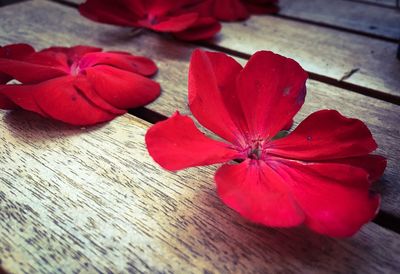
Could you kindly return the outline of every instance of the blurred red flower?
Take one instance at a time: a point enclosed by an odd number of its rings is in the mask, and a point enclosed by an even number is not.
[[[171,33],[182,39],[189,40],[201,40],[213,37],[220,29],[220,24],[213,18],[205,16],[204,18],[196,11],[190,9],[198,0],[179,0],[175,1],[153,0],[116,0],[112,1],[104,0],[87,0],[85,3],[80,5],[79,10],[82,15],[92,20],[100,22],[124,26],[139,27],[150,29],[154,31]],[[185,32],[188,28],[192,28],[190,32]]]
[[[219,197],[229,206],[251,221],[273,227],[289,227],[304,224],[316,232],[335,237],[345,237],[353,234],[376,215],[381,197],[370,192],[371,184],[381,176],[386,166],[385,157],[369,154],[378,148],[370,132],[362,121],[345,117],[333,110],[322,110],[315,112],[299,124],[297,128],[286,137],[274,139],[278,132],[288,125],[303,104],[305,98],[307,73],[293,60],[270,52],[260,51],[253,55],[244,68],[232,58],[224,54],[196,50],[192,56],[189,73],[189,106],[192,113],[202,125],[226,141],[211,140],[200,132],[190,118],[177,113],[170,118],[151,127],[146,134],[146,142],[148,150],[153,159],[166,169],[174,171],[194,166],[228,162],[218,169],[215,176]]]
[[[221,25],[217,20],[228,21],[234,21],[246,19],[252,13],[274,13],[278,11],[277,5],[277,0],[179,0],[175,1],[153,0],[116,0],[112,1],[104,0],[88,0],[79,6],[79,10],[82,15],[92,20],[99,22],[118,25],[145,28],[153,30],[153,31],[170,33],[179,39],[191,41],[200,40],[205,40],[211,38],[220,31]]]
[[[22,84],[9,84],[0,86],[0,108],[6,109],[23,108],[51,118],[75,125],[89,125],[110,120],[117,116],[125,113],[127,109],[145,105],[157,98],[161,92],[159,84],[145,77],[156,73],[157,68],[153,61],[145,57],[135,56],[125,52],[102,52],[102,49],[88,46],[77,46],[69,48],[63,47],[53,47],[37,52],[30,46],[25,44],[16,44],[0,48],[0,78],[4,84],[13,78]]]

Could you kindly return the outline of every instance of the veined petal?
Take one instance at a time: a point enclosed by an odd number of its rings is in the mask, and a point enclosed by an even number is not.
[[[59,62],[63,60],[55,60],[47,54],[40,57],[32,55],[36,55],[38,54],[33,54],[21,60],[17,60],[7,59],[0,58],[0,74],[2,73],[8,75],[13,78],[23,83],[29,83],[27,84],[35,83],[43,81],[57,77],[67,75],[69,70],[65,58],[65,64]]]
[[[132,55],[128,53],[104,52],[87,53],[80,61],[79,65],[81,69],[98,65],[108,65],[114,67],[131,72],[137,73],[146,76],[151,76],[157,72],[157,67],[154,62],[150,59],[145,57],[137,56]]]
[[[383,174],[387,164],[387,161],[385,157],[378,155],[364,155],[366,156],[361,156],[357,157],[347,158],[332,160],[326,161],[328,162],[344,164],[349,165],[356,167],[362,168],[365,172],[367,172],[369,176],[369,180],[371,183],[377,181]]]
[[[85,55],[89,53],[99,52],[103,51],[101,50],[103,49],[96,47],[81,45],[77,45],[79,46],[69,47],[52,47],[41,50],[40,52],[61,53],[65,55],[66,55],[69,64],[70,64],[79,60]]]
[[[115,107],[109,103],[101,97],[98,94],[94,87],[86,77],[82,75],[78,75],[80,76],[76,76],[74,81],[73,82],[74,88],[80,92],[90,103],[105,111],[115,115],[116,116],[126,113],[126,109],[120,109]]]
[[[278,174],[262,161],[248,159],[241,163],[234,165],[226,164],[219,168],[215,176],[215,180],[217,184],[217,190],[220,197],[227,205],[239,213],[244,217],[254,222],[276,227],[287,227],[299,225],[303,222],[305,217],[303,212],[288,190],[286,184]]]
[[[146,8],[147,12],[156,15],[163,15],[171,13],[174,13],[179,10],[185,5],[186,5],[191,1],[185,0],[176,0],[172,1],[158,0],[146,0],[148,1],[143,1]]]
[[[173,33],[176,38],[187,41],[194,41],[205,40],[209,39],[213,37],[220,31],[222,26],[218,21],[211,17],[200,17],[197,21],[188,28],[182,31]]]
[[[313,230],[319,233],[334,237],[347,237],[352,235],[358,231],[364,224],[372,220],[377,213],[380,201],[380,196],[376,194],[371,194],[369,190],[370,185],[368,173],[364,169],[347,164],[337,163],[304,163],[297,161],[282,159],[270,159],[268,163],[281,177],[290,187],[294,198],[305,213],[306,217],[305,223]]]
[[[153,30],[163,32],[177,32],[182,31],[186,29],[192,25],[198,18],[198,14],[193,12],[191,13],[186,13],[179,15],[167,17],[164,18],[159,22],[153,24],[150,22],[143,25],[144,26]]]
[[[240,131],[231,116],[235,114],[227,111],[220,88],[222,84],[224,89],[227,84],[235,81],[236,77],[242,67],[233,59],[221,53],[209,54],[200,50],[195,50],[192,55],[189,71],[189,77],[188,86],[189,92],[188,97],[190,109],[195,117],[202,125],[228,141],[235,143],[240,135]],[[225,91],[234,94],[234,90]],[[229,84],[229,87],[233,86]]]
[[[139,19],[145,17],[145,12],[142,1],[130,0],[132,1],[122,0],[111,1],[107,0],[88,0],[79,6],[79,12],[84,16],[90,19],[98,22],[105,23],[120,25],[125,26],[137,26],[139,25],[135,22]]]
[[[5,84],[12,79],[11,77],[6,74],[0,73],[0,85]]]
[[[13,105],[29,111],[35,112],[45,117],[49,116],[44,112],[43,112],[34,99],[34,93],[36,92],[35,85],[30,85],[8,84],[10,85],[5,85],[0,88],[0,96],[3,106],[2,104],[1,108],[6,109],[14,109]]]
[[[34,48],[31,46],[27,44],[19,43],[21,44],[11,44],[3,46],[0,46],[0,58],[10,59],[19,60],[35,52]]]
[[[160,94],[160,86],[158,83],[138,74],[112,67],[103,65],[96,65],[98,66],[88,68],[84,71],[87,78],[92,84],[98,95],[115,107],[121,109],[127,109],[145,105],[156,99]]]
[[[193,121],[187,116],[182,116],[177,111],[173,116],[166,120],[155,124],[147,131],[145,139],[148,150],[153,159],[165,169],[173,171],[195,166],[209,165],[215,163],[226,162],[237,157],[238,152],[225,143],[213,140],[207,137],[197,129]]]
[[[216,0],[218,1],[213,1],[213,17],[217,18],[218,20],[227,21],[234,21],[247,19],[249,16],[249,14],[246,8],[240,0]]]
[[[294,131],[284,138],[271,142],[268,153],[291,159],[310,160],[319,161],[360,156],[366,155],[376,149],[377,145],[372,136],[371,133],[364,123],[359,120],[348,118],[343,116],[335,110],[322,110],[313,113],[304,120],[299,125]]]
[[[307,74],[298,63],[291,59],[266,51],[259,51],[254,54],[240,73],[238,77],[237,86],[237,95],[245,115],[249,131],[248,135],[248,139],[271,138],[286,126],[302,106],[306,92],[305,82],[307,78]]]
[[[10,110],[18,108],[18,106],[5,96],[2,94],[1,89],[1,84],[0,87],[0,109]]]
[[[53,79],[34,85],[8,85],[1,89],[0,92],[19,106],[24,109],[32,111],[51,118],[75,125],[89,125],[111,120],[117,116],[116,112],[107,111],[94,104],[92,98],[88,98],[88,92],[83,89],[76,77],[66,76]],[[122,110],[119,114],[125,113]]]

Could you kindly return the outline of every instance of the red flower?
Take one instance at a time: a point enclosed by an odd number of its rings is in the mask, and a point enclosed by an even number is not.
[[[167,32],[175,34],[179,38],[187,40],[201,40],[213,37],[220,29],[220,24],[214,19],[209,17],[202,18],[198,12],[194,10],[190,11],[189,7],[199,0],[179,0],[175,1],[153,0],[116,0],[112,1],[104,0],[87,0],[85,3],[80,5],[79,10],[82,15],[92,20],[104,23],[126,26],[147,28],[159,32]],[[186,31],[191,28],[190,32]]]
[[[369,191],[371,184],[381,176],[386,165],[385,157],[370,154],[377,146],[368,128],[359,120],[347,118],[333,110],[323,110],[313,113],[286,137],[274,140],[274,136],[288,124],[301,107],[305,99],[307,74],[295,61],[270,52],[262,51],[255,53],[244,68],[233,59],[223,54],[196,50],[192,56],[189,73],[189,106],[193,114],[201,124],[226,141],[211,140],[200,132],[190,118],[177,113],[170,118],[151,127],[145,136],[149,154],[163,167],[172,171],[194,166],[214,164],[235,160],[239,161],[227,163],[218,169],[215,176],[219,197],[229,206],[251,221],[273,227],[288,227],[305,224],[316,232],[336,237],[351,236],[364,224],[374,218],[379,206],[380,196]]]
[[[110,120],[117,116],[125,113],[127,109],[144,105],[152,101],[159,96],[160,92],[159,84],[145,77],[152,75],[157,71],[156,65],[149,59],[122,52],[101,52],[103,49],[86,46],[77,46],[69,48],[61,47],[52,47],[35,53],[32,47],[22,44],[6,46],[0,49],[0,77],[4,83],[12,79],[18,80],[22,84],[10,84],[0,86],[0,108],[11,109],[18,107],[38,113],[44,116],[59,120],[76,125],[88,125]]]

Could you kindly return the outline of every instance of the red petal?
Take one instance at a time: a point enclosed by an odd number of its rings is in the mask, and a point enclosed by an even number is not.
[[[190,4],[188,0],[176,0],[172,1],[158,0],[149,0],[151,1],[146,1],[147,12],[150,14],[158,15],[162,15],[174,13],[175,13],[182,8],[181,7],[185,5]]]
[[[42,115],[43,116],[48,117],[48,115],[42,111],[34,99],[34,94],[36,90],[37,85],[28,85],[11,84],[3,86],[0,90],[0,97],[3,97],[4,109],[8,109],[8,106],[12,107],[14,105],[18,106],[26,110],[32,111]]]
[[[6,74],[4,74],[0,73],[0,85],[5,84],[9,81],[13,79]]]
[[[283,130],[289,131],[292,127],[294,122],[293,119],[289,121],[283,128]]]
[[[1,47],[0,45],[0,58],[11,59],[19,60],[35,52],[35,51],[33,47],[27,44],[11,44]]]
[[[230,148],[227,144],[213,140],[207,137],[197,129],[193,121],[187,116],[182,116],[177,112],[170,118],[164,121],[157,123],[148,130],[145,137],[148,150],[153,159],[165,169],[174,171],[190,167],[225,162],[234,159],[238,152]]]
[[[85,55],[89,53],[97,52],[101,52],[102,50],[101,48],[89,46],[79,45],[78,46],[70,47],[52,47],[45,49],[44,49],[39,52],[46,52],[61,53],[67,56],[67,58],[70,64],[78,61]]]
[[[153,30],[161,32],[177,32],[182,31],[186,29],[195,23],[198,18],[198,14],[196,13],[186,13],[184,14],[165,18],[159,22],[153,24],[147,20],[142,22],[142,25]]]
[[[238,98],[241,103],[243,111],[245,115],[249,130],[249,139],[260,138],[271,138],[286,126],[302,106],[306,92],[305,82],[307,78],[307,73],[302,69],[298,63],[291,59],[266,51],[259,51],[252,56],[242,71],[239,75],[237,88]]]
[[[35,83],[43,81],[57,77],[66,75],[69,73],[69,69],[65,55],[61,54],[41,53],[36,53],[28,56],[22,61],[17,60],[5,59],[0,58],[0,72],[9,75],[19,81],[23,83]]]
[[[92,84],[98,95],[115,107],[121,109],[129,109],[148,104],[157,98],[160,94],[160,85],[157,83],[149,79],[138,74],[107,66],[99,65],[95,67],[87,68],[85,71],[87,78]]]
[[[179,39],[187,41],[195,41],[211,39],[213,37],[221,30],[221,25],[218,21],[211,17],[201,17],[192,25],[187,29],[184,30],[180,32],[173,33],[174,36]]]
[[[375,150],[377,146],[368,128],[360,120],[347,118],[343,116],[335,110],[322,110],[313,113],[309,116],[290,134],[286,137],[272,142],[271,147],[268,151],[269,153],[283,157],[294,159],[309,160],[325,160],[361,156],[365,155]]]
[[[124,70],[141,74],[141,75],[150,76],[157,72],[157,67],[151,59],[139,56],[136,56],[125,53],[100,52],[98,53],[89,53],[84,56],[80,61],[79,65],[81,69],[97,65],[107,65],[115,67]]]
[[[136,21],[144,16],[145,13],[143,5],[140,1],[120,1],[98,0],[87,0],[84,4],[79,5],[79,10],[80,14],[92,20],[99,22],[119,25],[126,26],[138,26]]]
[[[12,101],[2,94],[1,89],[1,85],[0,88],[0,109],[3,109],[10,110],[18,108],[18,106],[12,102]]]
[[[57,120],[76,125],[90,125],[110,120],[115,118],[116,114],[102,109],[95,105],[87,96],[87,91],[81,90],[81,86],[77,78],[70,76],[66,76],[50,80],[34,85],[8,85],[0,91],[19,106],[25,109],[36,112],[44,116],[49,116]]]
[[[385,158],[381,156],[377,155],[365,155],[367,156],[362,156],[358,157],[341,159],[337,160],[332,160],[328,162],[331,162],[345,164],[364,169],[364,171],[368,173],[370,182],[374,182],[378,180],[383,174],[387,164],[387,162]]]
[[[98,95],[97,91],[95,90],[93,86],[88,80],[85,76],[81,75],[77,76],[75,81],[74,82],[74,86],[88,101],[104,111],[109,112],[116,115],[121,115],[127,112],[125,111],[127,110],[116,108],[111,105]]]
[[[287,189],[286,183],[269,167],[263,161],[251,160],[248,159],[240,164],[234,165],[226,164],[219,169],[215,176],[218,193],[222,200],[230,207],[237,211],[244,217],[254,222],[270,226],[283,227],[295,226],[301,224],[304,220],[304,214],[290,194]]]
[[[215,2],[214,0],[213,11],[213,15],[216,19],[224,21],[232,21],[243,20],[248,18],[249,14],[246,8],[241,2],[240,0],[216,0]]]
[[[204,126],[223,138],[233,143],[235,143],[240,133],[225,105],[223,100],[221,91],[219,89],[219,84],[223,85],[231,82],[235,82],[236,76],[241,67],[235,60],[221,53],[209,54],[200,50],[195,50],[192,55],[190,64],[188,85],[189,93],[188,98],[189,102],[189,106],[193,114],[200,123]]]
[[[380,199],[379,195],[371,195],[369,188],[370,185],[368,175],[363,169],[348,165],[333,163],[304,163],[282,159],[276,160],[271,159],[268,163],[271,167],[279,173],[282,178],[291,188],[293,196],[303,210],[306,215],[306,224],[313,230],[319,233],[334,237],[347,237],[352,235],[358,231],[362,225],[370,221],[376,215],[379,205]]]
[[[35,52],[35,51],[30,45],[24,44],[12,44],[2,47],[0,45],[0,60],[1,58],[5,59],[20,60]],[[0,73],[0,84],[4,84],[13,79],[14,78],[6,73]],[[3,97],[2,101],[2,105],[5,106],[5,100]],[[5,71],[5,69],[0,69],[1,72]]]

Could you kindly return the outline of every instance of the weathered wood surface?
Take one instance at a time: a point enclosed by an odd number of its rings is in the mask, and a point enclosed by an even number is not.
[[[400,97],[400,63],[396,56],[398,44],[355,34],[348,33],[311,24],[287,20],[271,16],[253,16],[244,23],[224,23],[220,36],[215,40],[214,44],[251,55],[256,50],[267,49],[295,59],[302,64],[304,68],[313,73],[329,77],[333,79],[397,96]]]
[[[343,0],[280,0],[279,4],[281,8],[280,14],[292,18],[296,18],[312,22],[325,24],[351,30],[375,35],[381,37],[395,40],[400,39],[400,10],[393,9],[389,9],[385,7],[379,7],[359,2],[351,2]]]
[[[273,229],[261,227],[247,222],[222,204],[216,195],[213,180],[214,167],[195,168],[176,173],[162,171],[147,154],[144,143],[144,134],[149,124],[129,115],[118,118],[109,123],[86,129],[81,129],[54,122],[29,113],[20,111],[10,112],[0,111],[0,186],[0,250],[1,266],[12,273],[91,272],[118,272],[209,273],[213,272],[228,273],[300,273],[325,272],[394,273],[399,269],[400,235],[371,223],[365,226],[355,237],[345,240],[336,240],[317,235],[302,229]]]
[[[86,129],[74,128],[21,111],[11,112],[0,111],[0,266],[13,273],[53,272],[123,272],[208,273],[212,272],[229,273],[397,273],[400,268],[400,236],[373,223],[366,225],[355,237],[345,240],[336,240],[313,234],[305,229],[270,229],[248,223],[222,204],[215,192],[213,176],[216,167],[195,168],[176,173],[169,173],[159,168],[147,154],[143,138],[149,124],[139,119],[126,115],[106,124]],[[188,61],[194,46],[177,42],[160,35],[145,32],[134,38],[129,29],[97,24],[77,15],[76,10],[53,3],[40,1],[31,1],[26,3],[13,5],[0,9],[0,44],[15,42],[28,42],[39,48],[55,45],[91,44],[109,49],[126,50],[154,58],[161,69],[155,78],[163,87],[162,97],[148,107],[168,117],[176,108],[187,114],[186,102]],[[296,123],[312,111],[322,108],[334,108],[349,116],[358,117],[365,121],[373,132],[381,148],[379,152],[389,156],[389,165],[383,178],[383,210],[400,217],[399,172],[400,151],[399,144],[399,106],[315,81],[308,81],[309,93],[303,109],[296,119]]]
[[[169,117],[178,108],[182,113],[189,114],[187,107],[187,78],[188,62],[194,46],[166,39],[160,35],[149,33],[144,33],[137,37],[132,37],[130,29],[94,23],[78,16],[76,10],[53,3],[40,1],[31,1],[27,3],[15,5],[0,10],[0,43],[23,42],[29,42],[40,48],[47,47],[55,44],[64,45],[72,45],[84,43],[116,50],[126,50],[139,54],[148,56],[156,60],[160,70],[155,80],[161,83],[163,91],[161,97],[147,108]],[[388,157],[388,167],[382,180],[381,187],[383,196],[382,209],[391,214],[400,217],[400,184],[400,168],[398,164],[400,160],[400,137],[398,125],[400,124],[400,107],[386,102],[354,93],[315,81],[308,80],[308,95],[303,108],[296,118],[296,124],[314,111],[324,108],[337,109],[345,115],[358,118],[366,122],[373,133],[380,147],[378,152]],[[21,12],[19,17],[14,16],[16,11]],[[49,24],[46,28],[42,28],[45,21]],[[246,60],[239,59],[243,64]]]

